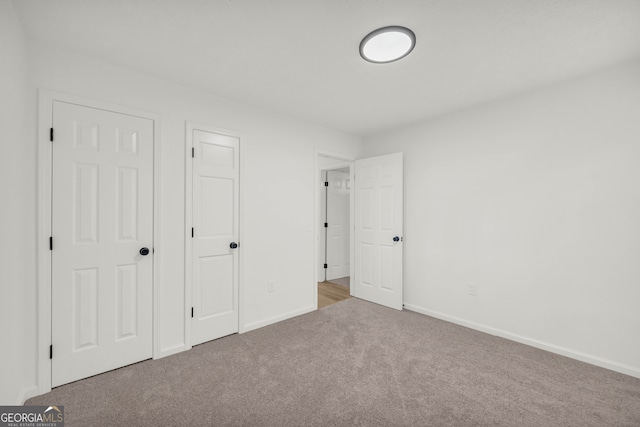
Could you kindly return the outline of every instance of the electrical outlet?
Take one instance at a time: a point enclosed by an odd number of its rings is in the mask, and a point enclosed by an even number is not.
[[[275,291],[275,287],[274,282],[273,280],[269,280],[267,284],[267,289],[270,293]]]
[[[478,285],[474,283],[469,283],[467,287],[467,291],[468,295],[475,296],[477,296],[478,292]]]

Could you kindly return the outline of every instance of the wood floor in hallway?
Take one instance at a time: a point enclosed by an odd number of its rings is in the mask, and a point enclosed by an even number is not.
[[[350,287],[326,281],[318,283],[318,307],[319,309],[343,300],[350,298],[349,289]],[[348,277],[347,280],[348,283]]]

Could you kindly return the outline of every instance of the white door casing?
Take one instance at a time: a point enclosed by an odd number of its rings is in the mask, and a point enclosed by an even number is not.
[[[355,247],[354,289],[356,297],[393,308],[401,310],[403,302],[403,157],[402,152],[378,157],[356,160],[355,165]]]
[[[351,183],[348,172],[343,172],[332,170],[327,171],[327,172],[327,194],[326,221],[328,226],[326,232],[327,233],[326,240],[326,262],[327,266],[326,277],[326,281],[349,276],[350,272],[350,194]]]
[[[233,244],[238,244],[239,228],[239,137],[201,130],[193,129],[192,134],[192,236],[191,243],[192,293],[191,346],[238,332],[239,327],[238,298],[239,247],[232,248]]]
[[[153,300],[154,124],[153,120],[54,100],[52,107],[55,141],[52,146],[52,208],[51,233],[53,240],[51,279],[51,334],[53,349],[51,384],[56,386],[153,357]],[[139,254],[142,247],[150,248],[147,257]]]

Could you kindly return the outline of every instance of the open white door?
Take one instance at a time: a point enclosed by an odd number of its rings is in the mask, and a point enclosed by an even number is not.
[[[356,297],[396,309],[401,310],[403,302],[403,153],[387,155],[355,161],[355,250],[354,289]]]
[[[52,325],[52,386],[57,386],[152,357],[153,211],[153,120],[63,102],[55,101],[53,105],[52,180]]]
[[[192,298],[193,302],[192,315],[192,335],[191,344],[194,345],[238,332],[239,323],[238,310],[238,265],[239,199],[239,138],[201,130],[193,130],[193,195],[192,266],[193,276]]]

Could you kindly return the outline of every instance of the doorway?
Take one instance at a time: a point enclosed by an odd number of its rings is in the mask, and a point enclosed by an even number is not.
[[[350,192],[351,184],[348,167],[324,171],[325,178],[324,185],[325,190],[324,205],[324,240],[325,246],[323,267],[324,271],[324,280],[348,286],[350,273],[350,232],[349,228],[350,216]]]
[[[349,250],[349,295],[402,311],[403,301],[403,212],[404,202],[403,179],[403,153],[397,153],[355,160],[351,160],[317,153],[316,193],[317,207],[316,260],[317,264],[316,275],[318,283],[325,283],[328,276],[330,258],[325,255],[328,249],[325,236],[331,236],[330,223],[323,209],[323,195],[326,201],[325,189],[331,185],[328,181],[325,172],[349,168],[349,231],[350,235]]]
[[[352,199],[351,195],[352,181],[351,163],[337,158],[318,156],[318,170],[317,255],[316,261],[318,289],[317,293],[318,309],[351,297],[350,287],[352,248]]]

